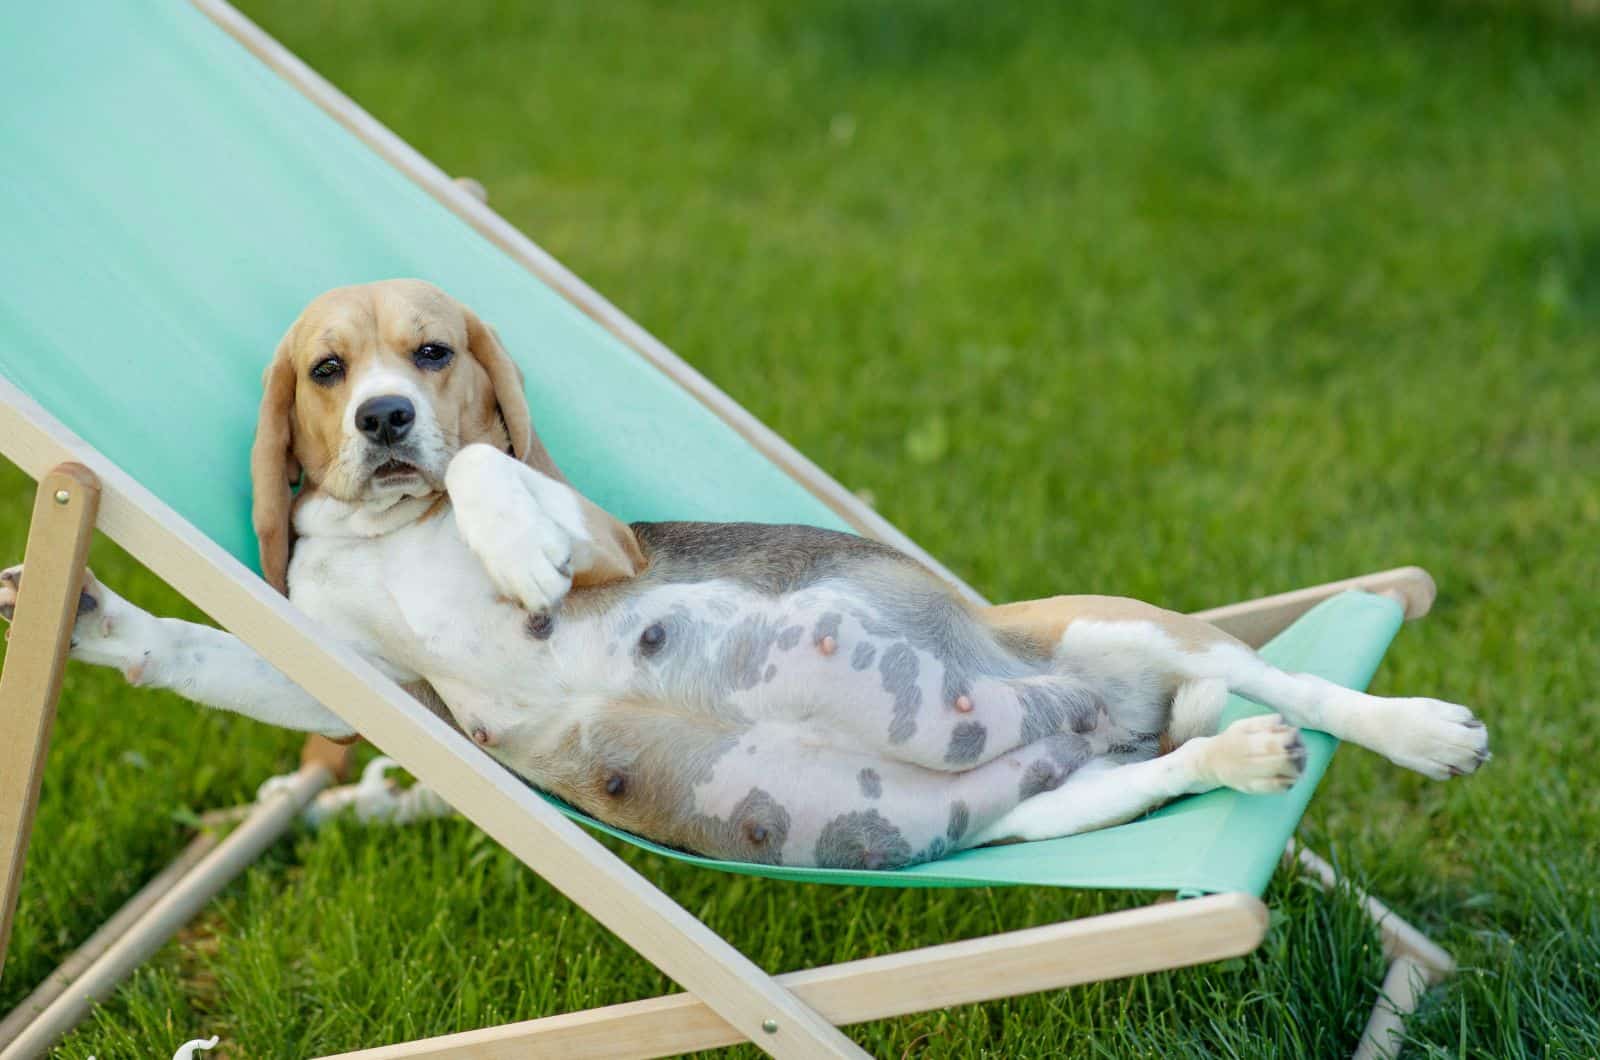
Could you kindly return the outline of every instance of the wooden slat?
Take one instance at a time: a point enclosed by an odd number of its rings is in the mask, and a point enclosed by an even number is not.
[[[1159,905],[786,974],[777,980],[829,1020],[842,1025],[1197,964],[1248,953],[1259,944],[1268,924],[1266,908],[1250,895],[1230,894]],[[344,1054],[330,1060],[519,1060],[536,1055],[568,1060],[638,1060],[734,1044],[744,1038],[693,996],[678,994],[580,1012]]]
[[[98,508],[99,486],[93,473],[79,464],[39,468],[39,482],[25,554],[25,570],[12,625],[4,670],[0,677],[0,968],[7,947],[52,725],[83,583],[85,562]]]
[[[331,641],[283,597],[114,464],[76,437],[10,382],[0,378],[0,450],[27,473],[39,478],[57,463],[76,458],[101,479],[100,529],[166,582],[236,635],[353,727],[684,988],[696,994],[766,1050],[780,1056],[862,1056],[837,1029],[808,1009],[735,949],[348,648]],[[762,1024],[772,1018],[779,1024],[777,1033],[763,1033]]]
[[[1358,590],[1394,597],[1403,605],[1405,619],[1412,620],[1427,614],[1436,596],[1435,582],[1425,569],[1415,566],[1406,566],[1197,612],[1193,616],[1204,619],[1255,647],[1261,647],[1320,602],[1345,591]]]

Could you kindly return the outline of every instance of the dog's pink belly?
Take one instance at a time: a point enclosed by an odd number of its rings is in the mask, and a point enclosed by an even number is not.
[[[930,770],[898,761],[818,745],[803,727],[775,723],[754,725],[713,764],[710,777],[694,789],[692,815],[702,823],[699,835],[730,836],[728,848],[704,850],[712,856],[779,861],[784,864],[867,869],[892,868],[937,858],[967,845],[967,840],[1029,796],[1053,789],[1097,751],[1089,738],[1065,732],[997,757],[980,767],[957,773]],[[749,841],[754,829],[763,838],[763,849],[753,850]],[[707,819],[723,823],[721,827],[704,829]]]
[[[1074,675],[1051,673],[1043,663],[1017,660],[991,644],[943,652],[939,638],[883,619],[868,602],[830,586],[776,597],[699,588],[699,598],[677,587],[644,595],[611,636],[626,647],[635,670],[634,689],[670,707],[751,722],[790,722],[807,726],[838,747],[942,771],[959,771],[983,765],[1009,750],[1060,730],[1087,732],[1103,717],[1095,691]],[[557,656],[565,655],[559,632]]]
[[[1073,678],[1045,674],[1021,678],[969,677],[958,684],[947,680],[948,672],[942,661],[901,641],[881,642],[847,621],[825,646],[806,640],[790,649],[773,651],[760,685],[734,694],[730,702],[752,718],[802,722],[826,736],[836,746],[847,749],[879,749],[890,759],[946,773],[974,768],[1041,736],[1065,729],[1087,733],[1103,716],[1089,691]]]
[[[527,780],[565,791],[600,818],[712,856],[838,867],[885,868],[933,858],[953,850],[1030,795],[1053,789],[1088,758],[1117,750],[1118,734],[1081,679],[1001,658],[995,674],[968,660],[949,660],[859,603],[832,590],[773,597],[699,585],[650,590],[613,611],[593,616],[557,614],[552,628],[536,628],[512,609],[477,607],[473,621],[428,629],[441,643],[419,661],[465,731]],[[577,742],[560,742],[569,731],[584,734]]]

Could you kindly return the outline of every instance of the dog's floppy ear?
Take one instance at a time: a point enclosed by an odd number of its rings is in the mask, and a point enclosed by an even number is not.
[[[253,498],[253,523],[258,542],[263,578],[281,593],[287,594],[287,573],[292,543],[291,507],[293,486],[300,478],[301,468],[293,453],[293,413],[296,384],[296,374],[291,354],[294,329],[290,328],[263,375],[263,393],[251,458]]]
[[[469,352],[485,370],[491,382],[499,412],[508,433],[513,456],[558,481],[566,481],[534,430],[519,368],[506,351],[494,330],[470,310],[463,307],[467,328]]]

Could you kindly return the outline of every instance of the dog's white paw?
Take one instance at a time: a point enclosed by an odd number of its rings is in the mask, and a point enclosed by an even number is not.
[[[78,601],[77,616],[72,639],[75,647],[82,641],[101,638],[106,632],[107,617],[104,606],[106,593],[94,575],[86,570]],[[24,565],[18,564],[0,571],[0,618],[9,623],[13,619],[22,585]]]
[[[91,572],[86,571],[80,591],[76,620],[70,641],[70,657],[90,664],[120,669],[131,683],[140,684],[156,638],[149,614],[125,600],[98,581]],[[23,568],[19,565],[0,571],[0,618],[10,621],[14,614],[18,594],[23,582]]]
[[[453,458],[445,479],[460,532],[497,591],[533,613],[546,613],[555,608],[570,590],[573,572],[586,564],[592,547],[577,496],[571,489],[485,445],[468,446]]]
[[[1466,706],[1430,698],[1415,697],[1386,700],[1375,749],[1397,764],[1438,780],[1473,773],[1490,758],[1488,730]]]
[[[1212,739],[1207,746],[1206,768],[1219,785],[1243,792],[1259,794],[1284,792],[1302,776],[1306,762],[1306,750],[1298,729],[1286,723],[1281,715],[1267,714],[1240,719]]]

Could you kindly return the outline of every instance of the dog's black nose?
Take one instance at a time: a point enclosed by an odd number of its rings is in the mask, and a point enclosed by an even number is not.
[[[391,445],[403,439],[408,433],[415,419],[415,409],[411,400],[398,396],[382,396],[369,399],[361,404],[356,411],[356,424],[361,433],[374,442],[383,445]]]

